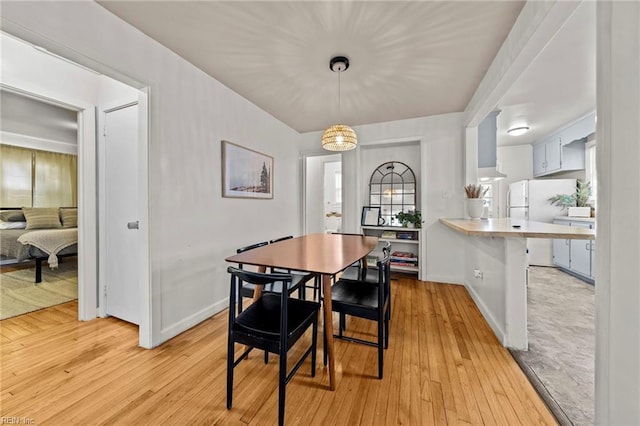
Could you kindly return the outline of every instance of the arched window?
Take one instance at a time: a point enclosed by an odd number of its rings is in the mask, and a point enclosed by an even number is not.
[[[370,179],[369,188],[370,199],[369,200],[371,206],[380,206],[381,210],[381,216],[384,220],[384,226],[400,226],[400,223],[393,217],[400,212],[406,212],[417,209],[417,184],[415,175],[411,168],[402,162],[392,161],[380,165],[372,174]]]

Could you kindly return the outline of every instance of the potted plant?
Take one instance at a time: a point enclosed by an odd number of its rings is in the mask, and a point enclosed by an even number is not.
[[[421,212],[418,210],[410,210],[407,212],[400,212],[395,215],[395,218],[401,223],[403,227],[421,228],[422,221]]]
[[[577,180],[576,191],[572,194],[558,194],[548,199],[549,202],[553,205],[559,206],[564,210],[568,210],[568,216],[588,217],[591,213],[591,207],[589,203],[589,199],[592,194],[592,190],[590,182],[584,182],[580,180]]]
[[[481,218],[484,211],[484,202],[483,198],[489,188],[488,187],[484,187],[480,184],[467,184],[464,188],[467,198],[467,208],[469,216],[472,220],[477,220]]]

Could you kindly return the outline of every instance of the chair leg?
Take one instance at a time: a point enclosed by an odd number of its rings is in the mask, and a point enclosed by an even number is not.
[[[316,369],[316,362],[317,342],[318,320],[318,314],[316,313],[315,319],[313,323],[312,330],[313,335],[312,336],[312,340],[311,367],[311,377],[315,377]]]
[[[287,357],[286,348],[283,348],[280,354],[279,381],[279,407],[278,411],[279,415],[279,426],[284,426],[285,410],[286,387],[287,365]]]
[[[306,300],[306,283],[302,283],[304,284],[301,284],[298,291],[299,299],[304,300]]]
[[[314,301],[318,301],[319,302],[321,297],[320,292],[320,280],[318,275],[317,274],[314,278],[314,282],[313,295]]]
[[[234,359],[234,344],[230,336],[228,344],[227,367],[227,400],[226,404],[228,410],[232,408],[233,380]]]
[[[378,321],[378,378],[381,379],[383,378],[383,361],[384,353],[383,344],[384,340],[383,331],[383,318],[379,318]]]
[[[267,364],[268,364],[269,356],[268,350],[267,352],[265,349],[264,354],[264,363]]]
[[[346,323],[345,314],[341,312],[339,316],[339,336],[342,337],[343,335],[343,331],[346,330],[345,321]]]
[[[322,333],[323,339],[323,366],[326,367],[328,362],[327,344],[327,339],[326,334],[324,328]]]
[[[390,318],[386,317],[384,323],[385,329],[384,333],[385,337],[385,349],[388,349],[389,343],[389,319]]]

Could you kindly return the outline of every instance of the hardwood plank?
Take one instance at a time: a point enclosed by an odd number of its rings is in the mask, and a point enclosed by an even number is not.
[[[71,303],[1,321],[0,382],[1,416],[27,416],[39,424],[98,424],[102,425],[161,424],[255,425],[276,423],[277,419],[277,356],[272,355],[266,366],[259,351],[238,365],[235,373],[233,410],[226,410],[226,310],[153,350],[137,347],[138,328],[113,318],[77,322],[77,302]],[[346,424],[352,425],[425,424],[556,424],[553,418],[511,356],[498,342],[464,287],[419,281],[399,274],[392,283],[393,302],[389,349],[385,350],[384,380],[377,380],[377,349],[344,341],[334,342],[337,390],[328,391],[328,369],[322,366],[322,326],[319,332],[319,347],[316,378],[310,377],[310,360],[306,361],[287,387],[287,425]],[[349,317],[347,332],[357,337],[376,340],[376,322]],[[310,332],[289,352],[292,363],[310,342]],[[333,314],[331,323],[337,328],[337,316]]]

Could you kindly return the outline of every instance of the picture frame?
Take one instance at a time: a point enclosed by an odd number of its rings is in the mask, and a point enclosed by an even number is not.
[[[381,208],[378,206],[364,206],[362,210],[361,221],[361,226],[380,226],[380,217],[381,219],[380,212]]]
[[[221,147],[222,151],[222,197],[229,198],[273,199],[274,188],[273,186],[274,158],[268,155],[222,139]]]

